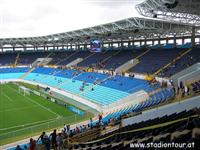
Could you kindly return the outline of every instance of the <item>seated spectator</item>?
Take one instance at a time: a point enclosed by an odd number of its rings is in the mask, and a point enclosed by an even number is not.
[[[21,150],[23,149],[19,146],[21,145],[17,145],[17,146],[15,150]]]

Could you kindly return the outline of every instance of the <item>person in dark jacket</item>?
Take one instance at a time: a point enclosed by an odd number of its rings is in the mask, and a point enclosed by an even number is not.
[[[50,135],[51,139],[51,143],[53,148],[56,149],[57,145],[56,140],[57,135],[56,132],[56,128]]]

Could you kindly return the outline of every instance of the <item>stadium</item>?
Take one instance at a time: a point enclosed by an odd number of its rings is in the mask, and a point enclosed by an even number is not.
[[[200,149],[200,51],[200,0],[144,0],[137,4],[134,9],[139,13],[141,17],[131,17],[107,23],[65,32],[31,37],[7,38],[0,38],[0,149],[15,150],[48,150],[52,149],[65,150],[101,150],[158,149]]]

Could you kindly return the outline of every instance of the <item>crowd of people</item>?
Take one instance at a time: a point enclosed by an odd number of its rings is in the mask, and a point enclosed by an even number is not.
[[[19,145],[18,144],[15,150],[36,150],[40,148],[42,148],[45,150],[52,150],[50,149],[58,150],[62,150],[66,149],[69,145],[69,139],[75,135],[79,133],[82,133],[89,130],[93,128],[99,128],[99,127],[104,125],[102,121],[103,116],[101,115],[103,114],[99,114],[98,116],[98,120],[95,125],[94,122],[92,118],[91,117],[87,125],[82,125],[74,127],[76,128],[71,128],[71,126],[66,124],[64,124],[64,126],[59,133],[56,129],[52,130],[54,131],[48,135],[46,132],[42,132],[42,133],[38,138],[37,140],[30,138],[29,144],[22,147]]]

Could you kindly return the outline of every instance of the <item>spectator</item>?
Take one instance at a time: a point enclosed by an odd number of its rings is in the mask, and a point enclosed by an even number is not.
[[[51,139],[51,143],[53,148],[56,149],[57,145],[56,142],[56,138],[57,134],[56,133],[56,128],[50,135]]]
[[[67,126],[68,125],[64,124],[64,132],[68,131],[67,130]]]
[[[99,119],[99,123],[100,123],[102,119],[102,115],[100,113],[98,117]]]
[[[70,125],[67,125],[67,132],[71,131],[70,130]]]
[[[58,150],[60,150],[64,149],[63,141],[63,137],[62,136],[60,132],[56,138],[57,146]]]
[[[17,146],[15,150],[21,150],[23,149],[19,146],[21,145],[17,145]]]
[[[90,119],[90,122],[89,125],[91,129],[93,127],[92,123],[93,124],[92,116]]]
[[[80,130],[78,126],[76,126],[76,133],[80,133]]]
[[[24,150],[27,150],[28,149],[26,145],[24,146]]]
[[[43,143],[45,146],[46,150],[50,150],[51,145],[50,142],[49,138],[47,134],[46,133],[43,137]]]
[[[29,142],[30,148],[30,150],[35,150],[36,148],[36,141],[31,138],[30,139],[30,144]]]
[[[42,142],[43,144],[43,141],[44,143],[43,138],[45,134],[45,132],[42,132],[42,133],[39,137],[37,141],[37,143],[40,139]]]

